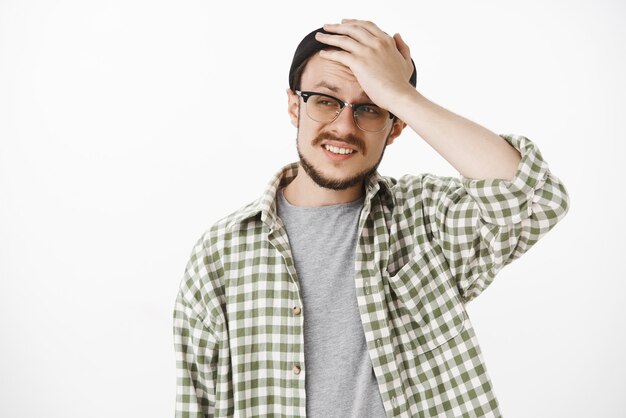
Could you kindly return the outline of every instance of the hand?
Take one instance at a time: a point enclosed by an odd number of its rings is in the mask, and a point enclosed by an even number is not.
[[[317,33],[315,38],[320,42],[341,48],[343,51],[326,50],[320,51],[320,57],[337,62],[349,67],[364,91],[375,104],[391,111],[390,107],[394,102],[394,97],[414,89],[409,80],[414,69],[408,46],[397,33],[392,37],[383,32],[373,22],[350,19],[343,19],[341,24],[324,25],[324,29],[329,32],[338,33],[332,35]]]

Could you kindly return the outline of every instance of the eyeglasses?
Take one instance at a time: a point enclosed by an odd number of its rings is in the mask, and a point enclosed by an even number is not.
[[[379,132],[385,129],[388,120],[393,119],[394,115],[390,112],[380,107],[370,103],[358,104],[353,104],[345,102],[332,96],[316,92],[295,90],[295,93],[302,98],[305,104],[307,115],[312,119],[318,122],[325,123],[330,123],[335,120],[346,106],[352,107],[353,113],[353,119],[355,123],[361,130],[369,132]]]

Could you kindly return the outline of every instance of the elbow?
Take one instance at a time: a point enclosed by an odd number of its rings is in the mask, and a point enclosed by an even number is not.
[[[556,210],[557,214],[557,217],[560,221],[569,212],[570,204],[570,196],[568,191],[564,184],[559,179],[552,175],[551,175],[555,180],[555,186],[559,192],[557,195],[557,206]]]

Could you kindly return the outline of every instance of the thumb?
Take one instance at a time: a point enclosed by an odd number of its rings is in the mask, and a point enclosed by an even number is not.
[[[396,46],[398,50],[406,60],[410,60],[410,49],[408,45],[404,42],[399,33],[396,33],[393,37],[394,41],[395,39]]]

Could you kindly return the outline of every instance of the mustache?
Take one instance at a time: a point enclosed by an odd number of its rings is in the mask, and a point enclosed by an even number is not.
[[[364,141],[360,138],[356,136],[349,134],[344,137],[339,137],[330,133],[322,133],[314,138],[312,142],[314,146],[320,145],[322,141],[327,140],[331,140],[339,142],[343,142],[350,145],[354,146],[357,150],[365,154],[365,145]]]

